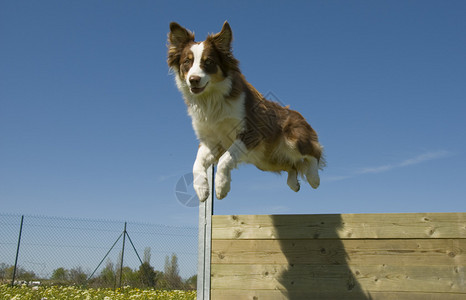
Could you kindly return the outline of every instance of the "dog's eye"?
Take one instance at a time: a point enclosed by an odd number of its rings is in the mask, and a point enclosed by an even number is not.
[[[190,59],[186,59],[185,61],[184,59],[183,65],[188,66],[190,66],[188,65],[192,62],[191,61]]]
[[[211,66],[215,64],[215,62],[211,59],[209,58],[205,60],[204,64],[207,66]]]

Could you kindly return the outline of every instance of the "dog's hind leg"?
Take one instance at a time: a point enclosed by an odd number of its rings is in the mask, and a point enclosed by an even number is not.
[[[295,192],[298,192],[300,189],[300,185],[297,176],[298,175],[297,170],[293,168],[292,170],[288,171],[288,175],[287,182],[288,186]]]
[[[320,178],[318,173],[319,167],[319,163],[317,159],[312,156],[307,159],[305,159],[309,161],[309,166],[305,174],[307,180],[311,186],[312,188],[316,189],[319,187],[320,183]]]

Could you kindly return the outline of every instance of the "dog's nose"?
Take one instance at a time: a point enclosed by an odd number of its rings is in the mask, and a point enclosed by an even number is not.
[[[201,79],[201,77],[199,76],[193,75],[189,77],[189,82],[192,83],[190,84],[195,86],[198,85],[200,83]]]

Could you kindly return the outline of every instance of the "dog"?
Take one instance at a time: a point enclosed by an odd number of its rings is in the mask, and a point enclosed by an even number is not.
[[[298,175],[307,180],[313,189],[321,184],[318,171],[324,167],[323,148],[319,142],[317,134],[300,113],[268,100],[251,85],[241,73],[238,60],[233,56],[231,44],[233,37],[229,23],[225,22],[219,33],[209,35],[204,42],[196,42],[193,32],[172,21],[168,35],[168,65],[175,75],[176,84],[184,99],[196,135],[200,142],[193,168],[194,188],[200,201],[205,201],[210,194],[207,176],[207,168],[211,165],[217,163],[217,171],[215,177],[215,191],[217,199],[223,199],[230,192],[231,172],[239,163],[249,163],[264,171],[288,173],[287,184],[293,191],[298,192],[300,188]]]

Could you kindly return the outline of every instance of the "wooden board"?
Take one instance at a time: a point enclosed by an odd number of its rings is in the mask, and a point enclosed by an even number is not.
[[[260,290],[305,291],[331,292],[345,293],[361,291],[372,291],[426,292],[466,293],[466,289],[463,278],[454,275],[465,271],[464,268],[445,266],[377,266],[317,265],[262,265],[258,264],[238,265],[219,264],[212,266],[212,289]]]
[[[421,213],[417,214],[284,215],[258,215],[212,216],[212,256],[211,291],[212,299],[251,299],[256,300],[293,299],[407,299],[411,300],[440,299],[466,299],[466,213]]]
[[[421,213],[411,214],[354,214],[332,215],[214,215],[212,223],[213,233],[212,239],[345,239],[420,238],[466,238],[466,213]]]
[[[320,264],[383,265],[443,265],[460,266],[466,264],[466,239],[412,239],[405,240],[213,240],[212,245],[212,263],[217,264],[225,263],[232,264],[247,264],[259,262],[263,264]]]
[[[382,292],[360,293],[339,293],[327,292],[323,293],[315,292],[307,292],[297,291],[293,292],[276,290],[211,290],[211,298],[221,300],[240,300],[244,299],[251,300],[295,300],[299,299],[306,300],[312,299],[323,300],[362,300],[366,299],[377,300],[457,300],[464,300],[465,296],[464,294],[447,293],[430,293],[396,292]]]

